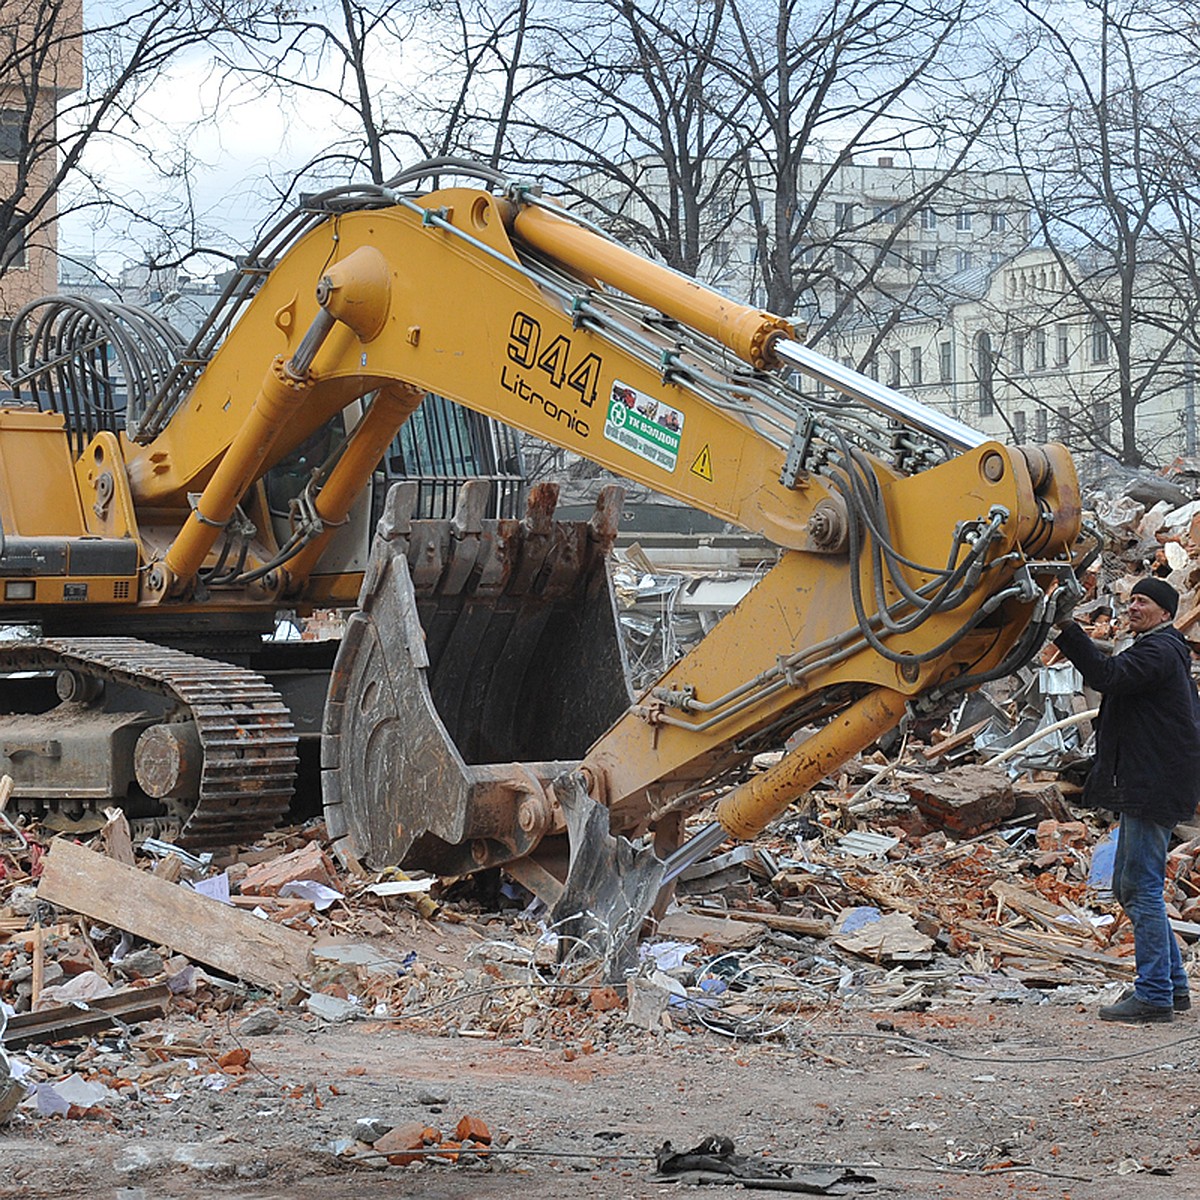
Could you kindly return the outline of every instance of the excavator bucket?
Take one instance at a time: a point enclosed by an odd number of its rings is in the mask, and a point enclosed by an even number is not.
[[[371,866],[399,865],[456,875],[523,858],[548,834],[565,832],[565,821],[551,786],[631,702],[607,567],[622,500],[620,488],[604,489],[590,522],[553,521],[558,488],[543,483],[531,489],[527,516],[522,521],[483,519],[486,483],[465,485],[453,520],[414,520],[415,484],[393,486],[375,537],[357,612],[350,619],[334,666],[322,737],[323,796],[330,835],[349,837],[352,849]]]

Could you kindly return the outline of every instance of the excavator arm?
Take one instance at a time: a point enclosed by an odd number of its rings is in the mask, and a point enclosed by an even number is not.
[[[843,761],[899,723],[913,703],[979,685],[1025,662],[1076,588],[1072,556],[1079,530],[1079,494],[1071,460],[1063,446],[1007,447],[811,351],[787,320],[736,303],[622,247],[525,187],[372,194],[370,203],[329,212],[280,254],[198,375],[175,374],[122,439],[110,537],[133,530],[144,547],[138,606],[203,608],[205,571],[264,474],[354,400],[366,410],[341,452],[315,476],[293,538],[249,560],[219,602],[250,607],[311,603],[323,555],[391,439],[429,393],[438,393],[772,541],[780,560],[702,643],[606,725],[583,755],[503,755],[503,738],[465,757],[430,681],[431,634],[422,620],[422,579],[452,577],[463,599],[451,650],[470,668],[472,603],[516,591],[551,599],[578,579],[578,563],[604,552],[616,530],[610,497],[587,529],[564,535],[534,505],[518,555],[506,532],[481,520],[477,493],[466,495],[449,533],[424,530],[403,490],[390,497],[331,680],[321,756],[329,827],[369,859],[457,873],[503,863],[550,898],[563,895],[569,818],[560,780],[571,771],[617,834],[677,830],[679,815],[721,796],[705,846],[726,835],[749,837]],[[586,653],[581,667],[549,666],[525,715],[479,691],[456,697],[496,728],[587,713],[592,701]],[[516,613],[507,647],[479,678],[525,673],[519,648],[538,644]],[[594,587],[559,639],[586,647],[606,603]],[[805,729],[810,735],[767,774],[743,779],[747,759]],[[108,464],[117,454],[106,433],[79,460]]]

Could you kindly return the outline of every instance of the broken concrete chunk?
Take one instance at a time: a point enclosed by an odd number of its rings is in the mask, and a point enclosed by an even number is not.
[[[263,1007],[251,1014],[239,1023],[237,1027],[237,1033],[241,1036],[260,1036],[268,1034],[277,1029],[281,1019],[278,1013],[272,1009]]]
[[[42,990],[37,1007],[41,1009],[59,1005],[83,1003],[113,994],[116,990],[114,986],[94,971],[89,970],[77,975],[64,984],[47,987]]]
[[[358,1002],[319,992],[314,992],[304,1002],[304,1007],[315,1016],[322,1020],[333,1023],[350,1020],[365,1015]]]
[[[628,983],[628,1009],[625,1019],[626,1023],[649,1030],[662,1030],[663,1020],[672,993],[669,989],[650,979],[643,977],[632,977]]]
[[[373,1146],[377,1141],[393,1129],[393,1124],[377,1117],[361,1117],[356,1119],[351,1130],[354,1140]]]
[[[162,956],[152,949],[145,948],[127,955],[113,964],[117,971],[127,979],[146,979],[156,977],[164,972],[165,964]]]
[[[1040,783],[1018,780],[1013,785],[1015,805],[1012,816],[1033,816],[1040,820],[1051,820],[1063,822],[1073,821],[1073,817],[1065,802],[1062,791],[1058,784],[1053,782]]]

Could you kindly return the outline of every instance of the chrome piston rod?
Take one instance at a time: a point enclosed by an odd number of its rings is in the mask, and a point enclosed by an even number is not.
[[[804,374],[844,394],[876,411],[941,440],[960,450],[975,448],[991,439],[961,422],[913,399],[795,341],[779,337],[772,347],[778,359],[794,366]]]

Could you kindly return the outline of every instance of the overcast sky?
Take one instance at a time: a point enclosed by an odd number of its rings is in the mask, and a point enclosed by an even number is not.
[[[190,207],[196,216],[198,243],[233,253],[246,248],[272,212],[272,197],[282,192],[315,148],[328,142],[333,115],[311,101],[304,114],[284,113],[277,101],[227,89],[220,99],[221,120],[205,121],[204,114],[218,106],[217,81],[212,77],[207,54],[199,51],[158,78],[139,99],[135,109],[139,146],[113,139],[93,140],[84,159],[89,172],[117,182],[135,211],[177,217]],[[60,222],[60,252],[97,259],[102,271],[112,276],[160,239],[152,223],[138,223],[129,213],[72,210],[69,195]],[[192,263],[194,273],[224,269],[219,259]]]

